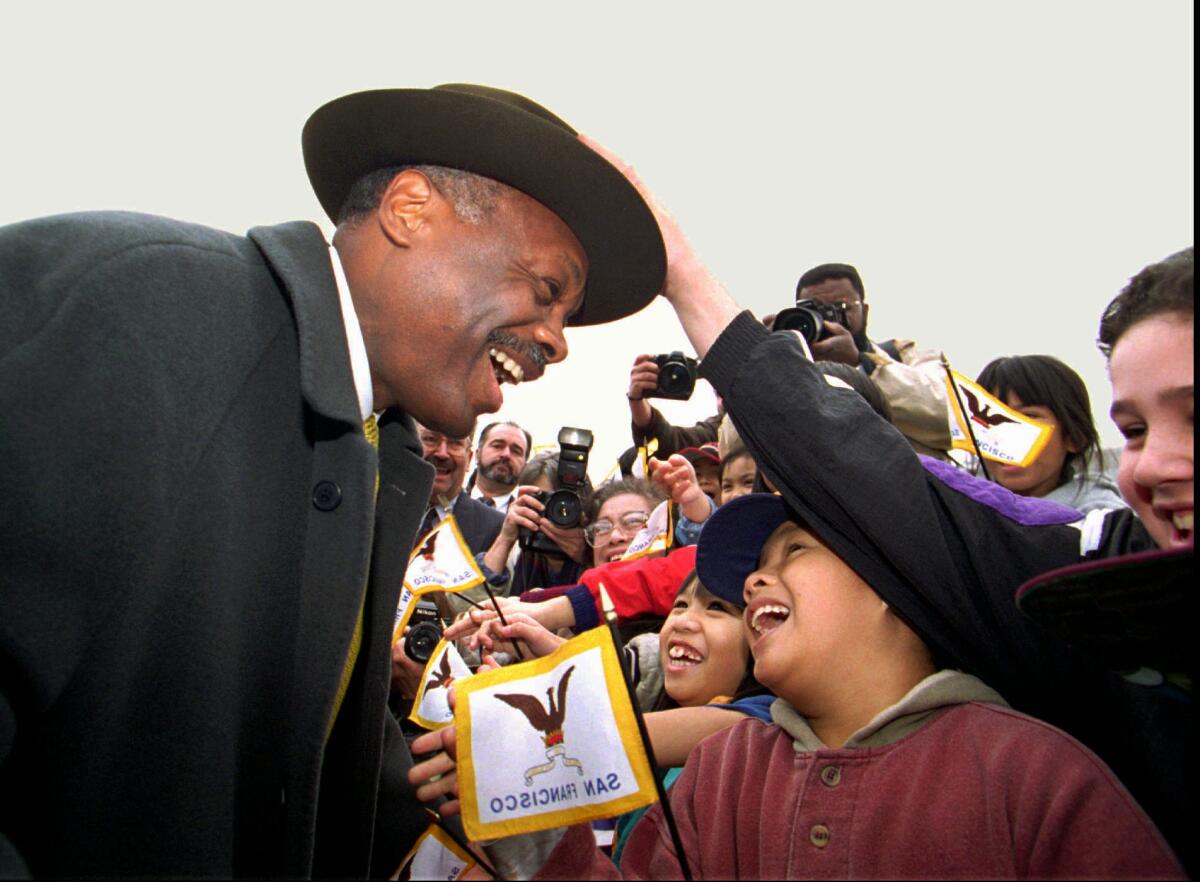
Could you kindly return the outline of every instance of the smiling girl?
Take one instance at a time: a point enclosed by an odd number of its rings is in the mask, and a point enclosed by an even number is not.
[[[1049,440],[1035,461],[1026,467],[989,461],[987,470],[996,482],[1017,494],[1048,499],[1084,511],[1126,507],[1116,487],[1104,474],[1098,432],[1092,418],[1090,398],[1082,378],[1061,360],[1045,355],[1025,355],[995,359],[983,368],[976,382],[1017,412],[1051,426],[1052,430]],[[1099,468],[1099,473],[1091,473],[1090,468]]]

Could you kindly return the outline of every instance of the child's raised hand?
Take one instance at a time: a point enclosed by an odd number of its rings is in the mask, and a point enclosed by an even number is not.
[[[708,498],[699,485],[694,468],[684,456],[674,453],[666,460],[651,459],[649,463],[653,482],[662,488],[679,507],[683,514],[690,520],[696,523],[700,523],[706,520],[711,510]]]

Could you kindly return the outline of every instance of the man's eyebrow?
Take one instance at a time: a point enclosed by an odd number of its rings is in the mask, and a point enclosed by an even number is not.
[[[585,285],[585,278],[581,267],[576,260],[568,255],[564,255],[564,261],[571,281],[582,290]]]

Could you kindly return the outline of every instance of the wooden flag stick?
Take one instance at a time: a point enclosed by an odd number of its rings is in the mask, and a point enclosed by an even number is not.
[[[661,779],[657,773],[658,765],[648,733],[643,715],[638,702],[635,689],[623,660],[620,667],[642,742],[652,768],[656,791],[680,866],[684,880],[691,882],[693,878],[685,854],[674,816]],[[617,617],[615,608],[604,586],[600,582],[599,589],[602,611],[616,650],[620,654],[622,650],[617,624]]]
[[[505,618],[491,589],[486,580],[482,584],[502,625],[508,628],[508,623]],[[524,661],[525,657],[520,648],[520,642],[519,638],[513,637],[513,647],[518,660]]]
[[[954,394],[957,405],[963,417],[963,421],[977,456],[981,470],[988,481],[993,480],[987,468],[984,457],[981,452],[971,424],[971,419],[965,408],[958,388],[953,376],[948,360],[943,352],[941,356],[941,362],[949,381],[950,387]]]
[[[502,878],[499,873],[454,830],[451,826],[446,823],[437,812],[427,807],[422,807],[433,823],[446,833],[454,842],[468,854],[494,879],[498,880]]]

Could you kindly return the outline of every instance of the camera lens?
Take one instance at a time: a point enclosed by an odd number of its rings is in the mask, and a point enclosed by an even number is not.
[[[578,526],[581,513],[581,501],[578,495],[571,491],[561,490],[552,494],[546,505],[545,513],[547,518],[557,526],[567,528]]]
[[[675,391],[684,387],[688,384],[690,376],[686,366],[676,363],[670,363],[665,365],[660,373],[660,381],[664,390]]]
[[[410,628],[405,638],[405,652],[411,660],[421,663],[427,663],[432,656],[441,637],[441,628],[429,622],[420,622]]]
[[[823,333],[824,325],[823,319],[815,310],[805,307],[793,307],[781,311],[777,316],[772,326],[772,330],[794,330],[800,333],[810,345],[818,341]]]

